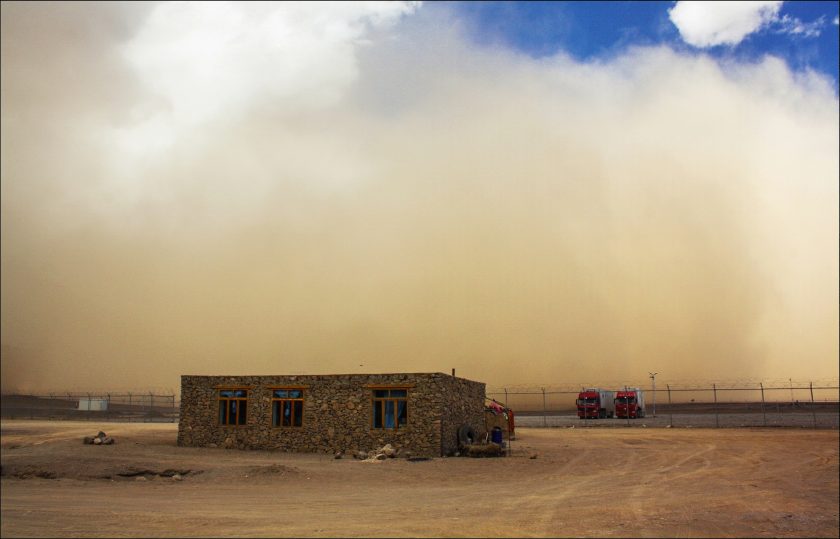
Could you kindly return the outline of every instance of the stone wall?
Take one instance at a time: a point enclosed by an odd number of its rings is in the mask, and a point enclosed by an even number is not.
[[[457,443],[457,428],[465,421],[472,421],[477,429],[483,422],[484,384],[437,373],[387,374],[264,376],[181,376],[181,411],[177,444],[184,446],[271,449],[299,452],[369,451],[389,443],[396,448],[420,456],[436,456],[453,453],[452,437]],[[397,429],[373,429],[372,424],[372,386],[407,387],[407,424]],[[302,427],[272,427],[272,388],[299,387],[304,391]],[[246,425],[220,425],[218,418],[219,388],[248,388]],[[473,412],[479,408],[481,421],[475,421]]]
[[[445,389],[443,394],[445,402],[441,422],[441,453],[447,455],[451,455],[458,451],[458,431],[462,425],[470,425],[476,434],[476,441],[483,440],[486,432],[484,416],[485,412],[485,384],[457,377],[441,375],[445,377],[444,383]]]

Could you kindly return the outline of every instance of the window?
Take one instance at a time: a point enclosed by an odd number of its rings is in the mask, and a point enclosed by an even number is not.
[[[407,421],[407,389],[373,389],[372,409],[373,428],[380,429],[396,429],[406,425]]]
[[[223,389],[219,391],[219,425],[245,425],[247,421],[247,399],[248,389]]]
[[[303,397],[303,391],[300,389],[273,389],[272,406],[272,426],[277,427],[298,427],[302,426]]]

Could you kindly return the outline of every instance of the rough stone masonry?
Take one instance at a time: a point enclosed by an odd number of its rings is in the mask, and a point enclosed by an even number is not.
[[[434,456],[453,455],[458,449],[458,429],[464,425],[471,426],[478,439],[485,435],[484,418],[485,384],[441,373],[396,373],[382,374],[256,376],[182,376],[178,446],[193,446],[333,453],[371,450],[390,443],[395,449],[418,456]],[[404,399],[405,414],[395,427],[384,419],[383,412],[374,409],[382,404],[377,398],[391,393]],[[284,402],[278,402],[278,396],[295,395],[297,402],[293,406],[302,406],[302,414],[285,427],[276,416],[282,413]],[[234,406],[227,403],[228,396],[238,401]]]

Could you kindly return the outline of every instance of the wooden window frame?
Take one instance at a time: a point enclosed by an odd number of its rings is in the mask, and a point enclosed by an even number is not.
[[[219,426],[230,427],[234,427],[247,426],[248,422],[248,401],[251,388],[247,387],[217,387],[217,406],[216,410],[218,423]],[[222,396],[222,391],[244,391],[246,396],[231,396],[233,397]],[[230,412],[230,402],[236,402],[236,415],[231,423]],[[244,422],[239,423],[239,411],[244,401],[245,407]],[[224,403],[224,411],[225,417],[223,422],[220,416],[221,412],[220,407]]]
[[[414,386],[378,386],[368,385],[367,387],[371,392],[371,413],[370,426],[371,430],[381,431],[382,430],[395,431],[406,428],[409,423],[408,399],[410,389]],[[389,427],[385,426],[386,406],[387,402],[394,402],[394,427]],[[376,391],[390,391],[392,390],[405,391],[405,396],[399,396],[395,397],[391,396],[381,397],[376,397]],[[399,402],[405,402],[405,422],[400,424],[399,417]],[[377,427],[375,421],[377,404],[381,407],[382,426]]]
[[[302,428],[304,423],[303,418],[303,409],[305,397],[305,392],[308,386],[286,386],[282,387],[274,387],[270,389],[271,393],[271,421],[272,428],[295,429]],[[283,403],[287,402],[291,402],[291,425],[282,425],[282,418],[280,418],[279,424],[275,424],[275,402],[280,402],[278,411],[284,407]],[[275,391],[300,391],[300,398],[284,397],[274,397]],[[294,425],[295,411],[295,407],[300,407],[300,425]]]

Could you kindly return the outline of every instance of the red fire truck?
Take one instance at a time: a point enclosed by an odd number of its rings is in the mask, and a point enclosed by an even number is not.
[[[623,390],[615,392],[615,412],[617,417],[622,418],[645,418],[645,409],[644,392],[639,388],[627,388]]]
[[[612,418],[615,413],[614,392],[597,388],[587,388],[580,392],[576,401],[577,407],[578,417],[584,419],[589,418],[593,419],[600,418]]]

